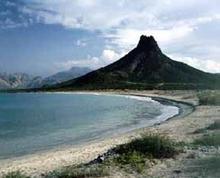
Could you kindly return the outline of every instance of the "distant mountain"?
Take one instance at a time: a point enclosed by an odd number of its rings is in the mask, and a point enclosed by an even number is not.
[[[92,71],[90,68],[84,67],[72,67],[71,69],[67,71],[59,72],[55,74],[43,79],[41,82],[41,86],[52,85],[66,81],[70,80],[71,79],[76,78]]]
[[[91,69],[84,67],[74,67],[67,71],[59,72],[55,74],[45,78],[43,78],[39,76],[33,76],[23,73],[13,73],[15,74],[0,73],[0,89],[18,89],[35,88],[39,88],[44,86],[48,86],[56,84],[78,77],[87,73],[91,71]]]
[[[98,69],[78,78],[61,83],[50,88],[51,89],[63,90],[64,89],[103,89],[110,88],[117,89],[115,88],[153,89],[157,88],[158,89],[186,89],[207,88],[220,87],[220,79],[219,75],[208,73],[201,71],[181,62],[178,62],[171,59],[164,54],[163,54],[154,38],[151,36],[147,37],[142,35],[138,44],[136,48],[135,48],[126,55],[117,61],[103,68]]]
[[[0,73],[0,89],[13,89],[18,88],[18,89],[22,88],[26,88],[26,87],[30,82],[31,80],[32,82],[33,77],[27,74],[23,73],[18,73],[10,74],[4,73]]]
[[[6,81],[0,78],[0,89],[6,89],[11,87],[9,83]]]

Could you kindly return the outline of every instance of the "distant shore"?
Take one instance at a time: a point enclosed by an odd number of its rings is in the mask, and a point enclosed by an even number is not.
[[[187,125],[187,120],[189,122],[193,122],[191,115],[198,112],[198,108],[196,107],[198,103],[198,99],[197,99],[194,91],[107,91],[107,93],[116,94],[134,95],[139,96],[148,97],[152,97],[153,99],[163,103],[163,104],[174,105],[180,108],[180,114],[171,119],[170,119],[165,122],[149,127],[138,129],[133,131],[108,138],[98,141],[94,141],[78,146],[74,147],[68,146],[64,148],[48,151],[11,159],[5,160],[0,160],[0,175],[9,172],[19,170],[23,171],[29,175],[35,176],[39,176],[43,173],[66,166],[74,164],[85,163],[96,158],[100,154],[104,153],[109,149],[119,144],[125,143],[133,138],[137,137],[143,133],[166,133],[170,131],[169,136],[177,140],[189,139],[191,137],[185,138],[187,132],[189,128],[184,127],[184,124]],[[203,118],[204,112],[200,110],[200,114]],[[211,113],[208,108],[205,111]],[[198,124],[203,124],[204,126],[204,121]],[[183,126],[179,127],[181,122]],[[190,129],[196,129],[194,126]],[[101,93],[106,93],[106,92],[101,91]]]

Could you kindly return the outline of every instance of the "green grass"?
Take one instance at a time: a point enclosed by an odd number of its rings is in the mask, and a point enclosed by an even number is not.
[[[175,156],[179,152],[176,148],[177,144],[168,138],[164,136],[156,135],[148,135],[140,138],[135,139],[128,143],[117,146],[112,150],[114,154],[106,158],[104,161],[105,162],[88,165],[71,166],[63,169],[54,171],[45,176],[47,178],[77,178],[102,177],[111,174],[111,170],[116,169],[120,169],[129,173],[134,173],[132,172],[141,173],[148,167],[149,158],[154,158],[158,159],[163,158],[170,158]]]
[[[195,140],[194,140],[193,144],[195,145],[208,146],[213,146],[217,147],[220,146],[220,120],[216,120],[216,121],[207,127],[205,128],[199,129],[194,132],[195,134],[199,133],[203,133],[206,132],[206,134],[202,134],[204,135],[202,137]],[[207,132],[209,131],[215,131],[213,132]]]
[[[108,169],[107,169],[106,165],[102,164],[95,164],[86,166],[85,165],[73,166],[67,167],[60,170],[58,170],[51,172],[44,177],[46,178],[82,178],[97,177],[101,177],[109,175]]]
[[[214,90],[212,91],[203,91],[198,93],[199,103],[202,105],[220,105],[220,90]]]
[[[10,172],[2,176],[4,177],[1,178],[31,178],[27,176],[26,175],[19,171],[14,171],[16,172]]]
[[[118,166],[124,169],[125,170],[129,170],[129,172],[133,172],[142,173],[148,166],[149,160],[155,159],[168,158],[174,157],[180,150],[177,149],[177,143],[174,142],[167,137],[159,135],[153,134],[155,135],[147,135],[140,137],[142,138],[137,138],[128,143],[117,146],[117,147],[113,149],[117,156],[113,159],[113,162]]]
[[[220,155],[216,154],[215,156],[211,155],[193,160],[192,159],[190,163],[188,163],[187,168],[185,171],[189,176],[189,177],[193,177],[198,178],[196,177],[207,178],[219,178],[220,172]],[[193,145],[197,147],[203,146],[207,147],[208,150],[209,146],[220,147],[220,120],[216,120],[216,121],[207,127],[202,129],[197,130],[196,133],[203,133],[202,137],[198,138],[199,139],[194,140]]]
[[[53,171],[44,176],[46,178],[79,178],[102,177],[110,175],[113,169],[125,171],[129,173],[141,173],[146,170],[148,166],[149,160],[154,161],[151,159],[171,158],[180,152],[177,148],[177,144],[171,140],[167,137],[159,135],[146,135],[139,138],[135,139],[128,143],[117,146],[112,150],[114,154],[109,156],[101,163],[87,164],[75,165],[63,168],[62,169]],[[29,178],[20,172],[14,172],[6,175],[2,178]]]
[[[143,172],[144,168],[147,166],[145,156],[135,151],[131,152],[130,152],[126,154],[123,154],[113,159],[114,163],[117,163],[115,164],[122,168],[126,168],[130,171],[131,170],[139,173]]]
[[[190,175],[192,175],[189,177],[202,178],[219,178],[220,172],[220,155],[218,154],[215,155],[210,157],[202,158],[195,160],[189,163],[186,170],[185,171]]]
[[[220,120],[216,120],[214,123],[207,127],[208,130],[220,130]]]
[[[146,136],[141,137],[143,138],[136,139],[132,141],[129,143],[121,145],[115,148],[115,152],[121,155],[131,153],[135,151],[136,152],[145,156],[149,158],[158,158],[156,159],[165,158],[170,158],[175,156],[178,152],[179,151],[175,148],[177,144],[168,138],[164,136],[156,135],[148,135]]]
[[[214,133],[206,134],[201,137],[202,138],[196,139],[193,143],[194,145],[209,146],[213,146],[217,147],[220,146],[220,132],[218,131],[217,131]]]
[[[204,128],[198,129],[192,133],[197,134],[203,133],[209,131],[220,130],[220,120],[215,120],[217,121],[213,121],[215,122],[209,125],[209,126]]]

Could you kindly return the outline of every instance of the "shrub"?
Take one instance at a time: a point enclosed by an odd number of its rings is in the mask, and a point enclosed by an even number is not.
[[[220,105],[220,90],[217,90],[213,91],[203,91],[199,93],[198,92],[199,103],[202,105]]]
[[[214,123],[207,127],[208,130],[219,130],[220,128],[220,120],[216,120]]]
[[[200,134],[208,131],[209,130],[220,130],[220,120],[216,120],[216,121],[207,127],[198,129],[193,132],[193,134]]]
[[[120,155],[114,159],[114,162],[120,165],[125,166],[123,165],[127,165],[132,168],[129,170],[137,171],[135,172],[141,173],[143,171],[146,164],[144,155],[141,154],[135,151],[131,152],[128,152],[130,153]]]
[[[105,165],[97,164],[92,164],[94,165],[90,165],[86,166],[87,165],[72,166],[65,168],[62,169],[58,171],[54,171],[45,176],[47,178],[83,178],[96,177],[100,177],[107,176],[109,174],[107,168],[106,169]]]
[[[204,157],[197,159],[193,160],[190,162],[188,164],[185,169],[185,172],[189,173],[191,175],[195,175],[192,177],[203,178],[219,178],[220,172],[220,155],[218,154],[215,155],[206,157]],[[187,176],[190,177],[192,176]]]
[[[141,173],[147,165],[147,158],[171,158],[179,152],[176,148],[177,144],[168,138],[164,136],[156,135],[147,135],[136,139],[128,143],[120,145],[109,151],[112,153],[106,156],[105,157],[104,161],[100,163],[84,164],[77,166],[71,166],[63,169],[59,171],[54,171],[45,176],[47,178],[82,178],[97,177],[101,177],[109,175],[111,168],[118,167],[123,168],[125,171],[132,172],[134,171],[138,173]]]
[[[145,136],[141,137],[143,138],[136,139],[132,141],[129,143],[121,145],[115,148],[115,152],[119,154],[127,154],[135,151],[136,152],[144,155],[148,157],[159,158],[168,158],[172,157],[178,153],[177,148],[176,150],[176,145],[173,141],[168,138],[164,136],[156,135],[149,135]]]
[[[207,134],[209,135],[204,135],[200,138],[195,140],[194,143],[195,145],[210,146],[220,146],[220,132],[215,132],[217,133]]]

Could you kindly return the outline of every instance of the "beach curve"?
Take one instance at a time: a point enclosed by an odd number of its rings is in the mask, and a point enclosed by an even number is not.
[[[138,135],[141,129],[137,129],[137,130],[122,134],[123,135],[116,136],[102,140],[93,142],[86,144],[84,144],[79,147],[73,147],[63,148],[60,150],[51,150],[47,152],[43,152],[34,154],[12,159],[4,160],[0,160],[0,170],[1,174],[5,174],[5,173],[13,171],[20,170],[24,171],[27,175],[34,175],[38,177],[42,173],[48,172],[63,166],[68,166],[68,165],[81,163],[89,161],[95,158],[96,156],[105,152],[109,149],[119,144],[125,143],[134,137]],[[181,118],[185,116],[185,112],[181,112],[186,110],[186,108],[181,108],[181,106],[185,106],[186,103],[179,101],[169,99],[165,98],[161,98],[157,96],[150,96],[145,94],[138,97],[153,97],[153,99],[164,104],[170,105],[171,104],[179,107],[181,111],[179,114],[171,117],[177,118]],[[188,109],[190,108],[193,108],[191,104],[188,103]],[[135,95],[131,93],[127,93],[127,95],[133,96]],[[190,113],[194,110],[191,109]],[[99,93],[103,95],[103,92]],[[118,94],[122,94],[120,91]],[[155,123],[158,124],[163,124],[161,123]],[[110,93],[115,94],[117,93]]]

